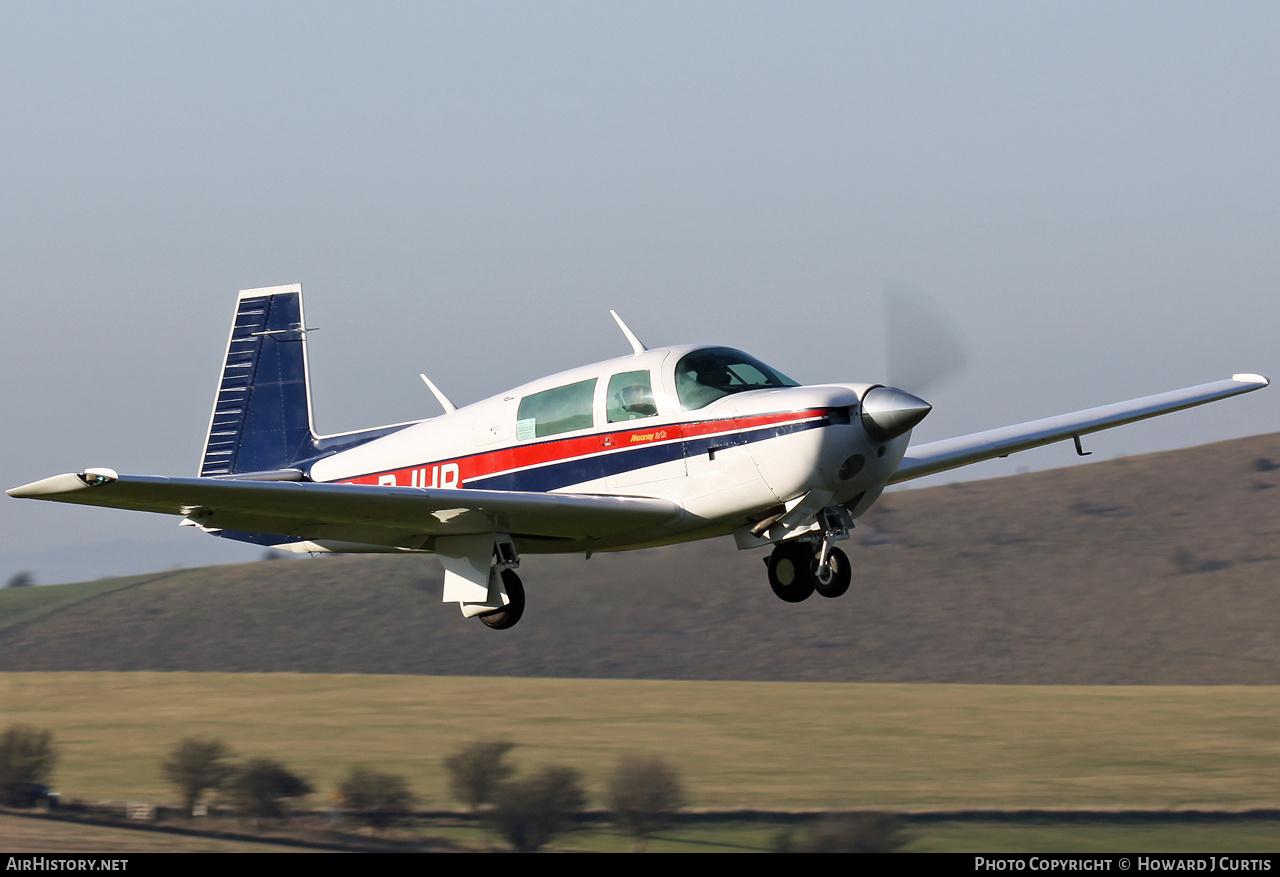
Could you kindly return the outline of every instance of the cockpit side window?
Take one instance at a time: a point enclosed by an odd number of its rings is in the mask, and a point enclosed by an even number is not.
[[[607,422],[614,423],[656,416],[658,412],[653,396],[649,370],[640,370],[613,375],[609,382],[606,399],[606,410]]]
[[[695,351],[685,355],[676,365],[675,374],[677,394],[684,410],[700,409],[727,395],[751,390],[800,386],[796,382],[743,352],[727,348],[714,348]]]
[[[587,429],[594,425],[592,413],[596,378],[532,394],[521,399],[517,414],[517,439],[522,440]]]

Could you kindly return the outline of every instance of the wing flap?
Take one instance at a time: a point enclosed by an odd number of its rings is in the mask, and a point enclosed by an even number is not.
[[[343,533],[360,534],[358,541],[368,541],[371,534],[383,533],[387,544],[400,544],[405,538],[501,531],[519,535],[574,539],[594,539],[640,527],[660,525],[679,514],[678,506],[666,500],[643,497],[399,487],[278,481],[270,482],[127,475],[109,477],[92,474],[111,470],[89,470],[85,473],[54,476],[7,491],[10,496],[186,516],[209,528],[276,533],[307,538],[341,538]]]
[[[1238,374],[1229,379],[1025,423],[911,447],[889,483],[895,484],[1044,445],[1065,440],[1253,391],[1270,385],[1266,377],[1250,374]]]

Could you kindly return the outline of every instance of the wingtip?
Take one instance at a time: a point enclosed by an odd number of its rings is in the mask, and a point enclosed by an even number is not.
[[[16,498],[39,498],[70,493],[83,489],[113,482],[119,479],[119,475],[113,470],[105,468],[89,468],[80,473],[67,473],[54,476],[6,490],[8,496]]]
[[[1269,379],[1262,375],[1249,373],[1241,373],[1232,376],[1232,380],[1241,383],[1253,383],[1261,385],[1263,387],[1269,386]]]
[[[75,474],[67,473],[35,481],[6,490],[8,496],[16,498],[35,498],[68,492],[83,488],[85,485],[77,478]]]

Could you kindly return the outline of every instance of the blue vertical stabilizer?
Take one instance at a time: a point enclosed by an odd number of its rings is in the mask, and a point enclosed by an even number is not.
[[[286,469],[317,454],[318,446],[312,423],[306,347],[300,284],[285,286],[240,291],[235,316],[200,471],[201,476],[221,476]]]

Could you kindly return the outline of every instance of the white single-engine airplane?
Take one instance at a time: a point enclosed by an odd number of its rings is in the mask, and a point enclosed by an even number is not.
[[[740,549],[774,545],[767,563],[771,589],[785,602],[843,595],[853,573],[847,556],[835,546],[888,485],[1063,440],[1082,435],[1263,388],[1269,381],[1254,374],[909,448],[910,433],[932,406],[904,390],[873,384],[801,385],[743,352],[723,347],[689,346],[647,349],[614,313],[632,354],[547,377],[458,409],[423,375],[446,413],[430,419],[322,437],[313,428],[300,284],[241,291],[198,478],[120,475],[105,467],[59,475],[9,490],[11,496],[172,514],[213,535],[299,552],[435,552],[445,567],[444,599],[496,630],[512,627],[522,616],[526,595],[515,570],[523,553],[586,553],[643,548],[733,534]]]

